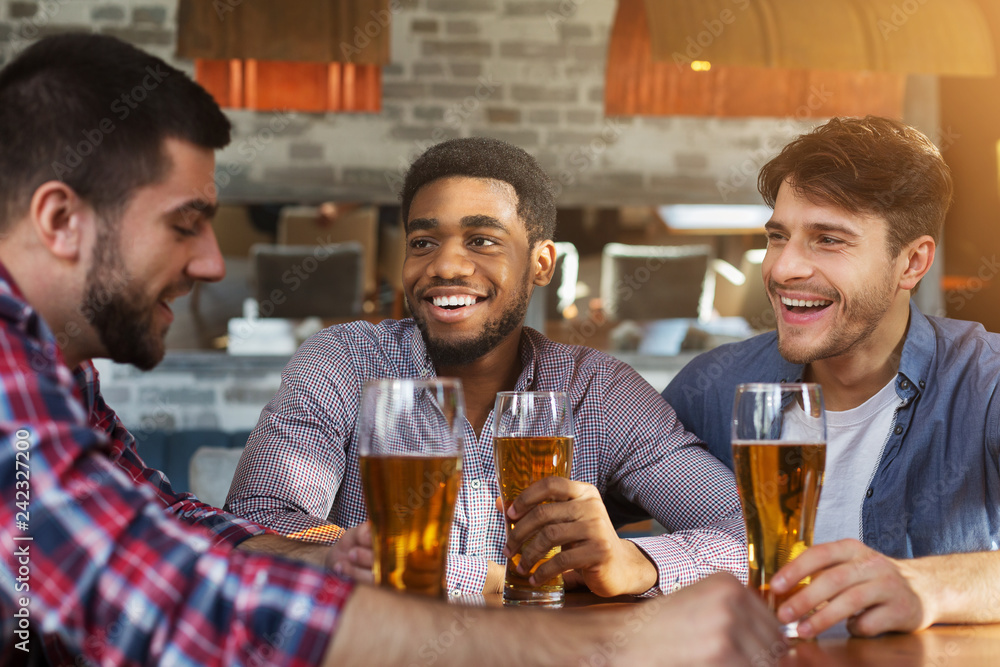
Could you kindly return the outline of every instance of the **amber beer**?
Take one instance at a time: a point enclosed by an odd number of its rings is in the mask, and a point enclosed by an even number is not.
[[[749,557],[749,587],[757,589],[771,610],[775,610],[786,599],[809,581],[804,579],[792,592],[777,599],[770,591],[770,581],[777,571],[812,545],[815,520],[825,469],[826,445],[822,443],[797,443],[793,441],[737,441],[733,442],[734,468],[746,525]]]
[[[445,575],[449,536],[461,479],[461,455],[445,456],[360,456],[360,469],[368,513],[373,528],[374,580],[377,585],[440,598],[446,597]]]
[[[545,477],[553,476],[570,477],[573,443],[573,437],[499,437],[494,440],[496,464],[504,509],[509,507],[525,488]],[[530,600],[552,594],[562,593],[563,588],[562,574],[536,587],[529,583],[530,576],[543,564],[559,553],[560,547],[555,547],[547,553],[545,558],[539,560],[526,576],[519,575],[515,567],[520,563],[521,553],[515,554],[507,561],[504,598]],[[508,521],[508,530],[513,529],[514,523]],[[530,538],[522,547],[530,543]]]

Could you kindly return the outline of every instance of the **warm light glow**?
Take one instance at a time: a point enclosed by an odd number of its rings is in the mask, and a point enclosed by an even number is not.
[[[333,112],[361,112],[378,113],[381,108],[381,66],[371,64],[361,65],[337,62],[321,63],[233,59],[225,60],[195,59],[195,78],[224,108],[243,108],[261,111],[276,110],[291,110],[316,113]]]
[[[691,70],[699,72],[708,72],[711,68],[711,63],[708,61],[704,61],[696,60],[691,62]]]

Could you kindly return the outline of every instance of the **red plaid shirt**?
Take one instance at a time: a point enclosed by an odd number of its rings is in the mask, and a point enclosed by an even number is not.
[[[668,535],[632,539],[658,567],[658,586],[647,593],[668,592],[722,569],[747,580],[745,533],[733,475],[678,423],[672,408],[630,366],[590,348],[558,344],[525,327],[521,349],[522,372],[515,389],[569,391],[574,411],[575,435],[572,478],[592,484],[603,494],[638,505],[671,531]],[[388,377],[432,377],[435,371],[413,320],[342,324],[322,331],[304,344],[283,371],[281,389],[265,408],[240,461],[227,502],[227,509],[282,533],[319,540],[336,538],[341,528],[364,522],[366,515],[358,464],[357,422],[362,384],[367,380]],[[485,582],[488,559],[503,564],[504,522],[494,503],[500,493],[493,458],[491,413],[479,438],[467,422],[463,477],[449,548],[448,587],[457,592],[480,592]]]
[[[134,440],[101,398],[95,371],[89,362],[75,375],[66,367],[50,330],[24,299],[0,265],[0,469],[5,502],[0,507],[0,532],[4,553],[0,571],[0,629],[3,637],[0,664],[27,657],[20,648],[25,626],[43,638],[51,664],[139,664],[211,665],[255,664],[314,665],[321,660],[352,585],[309,566],[232,550],[236,543],[265,531],[256,525],[201,503],[191,495],[174,493],[163,474],[145,467],[135,450]],[[15,503],[28,500],[27,512]]]

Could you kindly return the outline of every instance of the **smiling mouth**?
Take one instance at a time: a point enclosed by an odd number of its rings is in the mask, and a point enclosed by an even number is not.
[[[811,300],[791,299],[780,295],[780,301],[790,312],[798,314],[813,313],[818,312],[830,306],[833,302],[829,300]]]
[[[474,305],[482,300],[481,298],[469,295],[456,296],[437,296],[426,299],[431,302],[434,306],[449,310],[455,310]]]

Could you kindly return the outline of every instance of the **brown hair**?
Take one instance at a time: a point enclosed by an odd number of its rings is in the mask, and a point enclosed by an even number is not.
[[[34,191],[48,180],[62,180],[106,219],[114,221],[136,189],[160,181],[171,165],[162,149],[166,137],[181,139],[204,148],[217,149],[230,143],[230,123],[211,96],[183,73],[158,58],[110,36],[68,33],[47,37],[30,46],[0,72],[0,233],[25,214]]]
[[[815,203],[833,205],[855,214],[877,215],[887,221],[889,254],[894,258],[905,245],[923,235],[929,235],[937,242],[952,196],[953,189],[950,171],[937,147],[922,133],[897,121],[874,116],[861,118],[836,118],[791,142],[761,169],[758,179],[758,189],[767,204],[773,208],[781,184],[787,180],[796,191]]]

